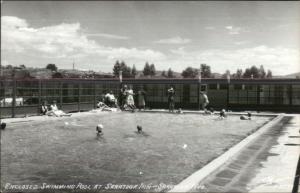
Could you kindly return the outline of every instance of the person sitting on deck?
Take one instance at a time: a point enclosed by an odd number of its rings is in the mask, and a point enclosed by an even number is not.
[[[222,119],[226,117],[227,116],[226,113],[225,109],[222,109],[220,112],[220,118]]]
[[[46,101],[43,101],[41,107],[40,111],[42,115],[46,115],[48,111],[48,107]]]
[[[248,112],[246,117],[245,115],[240,116],[240,119],[243,120],[251,120],[251,114],[252,113]]]
[[[105,103],[107,106],[116,108],[118,107],[117,100],[114,95],[112,91],[111,91],[105,95]]]
[[[49,116],[54,116],[58,117],[65,116],[71,116],[71,114],[67,114],[61,110],[58,109],[57,105],[55,100],[54,99],[53,104],[50,105],[50,112],[49,110],[46,114]]]

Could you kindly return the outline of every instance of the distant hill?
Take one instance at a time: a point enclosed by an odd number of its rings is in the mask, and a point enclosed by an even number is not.
[[[300,79],[300,72],[296,72],[298,73],[287,74],[289,75],[277,76],[273,76],[273,78],[293,78],[291,79],[295,78]]]

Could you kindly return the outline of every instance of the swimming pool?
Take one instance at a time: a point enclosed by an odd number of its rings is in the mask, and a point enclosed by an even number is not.
[[[241,121],[238,116],[233,115],[223,120],[218,119],[217,116],[211,116],[196,114],[144,113],[114,112],[112,113],[105,112],[101,113],[84,113],[76,116],[61,118],[52,118],[29,122],[11,123],[1,134],[1,182],[3,187],[7,184],[29,184],[42,186],[44,184],[76,184],[80,183],[93,186],[104,185],[98,190],[107,188],[109,184],[145,185],[145,189],[140,187],[139,191],[157,191],[165,189],[155,186],[160,184],[175,185],[219,155],[270,120],[271,117],[254,116],[252,121]],[[95,128],[98,123],[104,124],[103,137],[97,136]],[[142,125],[144,133],[139,135],[136,131],[136,125]]]

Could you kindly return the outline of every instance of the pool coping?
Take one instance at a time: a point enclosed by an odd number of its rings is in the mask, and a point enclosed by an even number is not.
[[[219,168],[223,165],[244,148],[250,143],[254,141],[257,137],[261,135],[271,127],[279,122],[285,115],[286,114],[277,114],[277,116],[267,123],[261,127],[255,132],[248,136],[215,159],[210,162],[202,168],[199,170],[195,172],[176,185],[170,190],[168,191],[169,193],[174,192],[189,192],[199,185],[201,181],[202,181]]]
[[[2,121],[8,123],[18,123],[36,121],[64,119],[66,117],[58,117],[42,115],[33,115],[35,116],[30,116],[11,118],[3,118]],[[114,112],[106,111],[98,111],[97,109],[93,109],[85,112],[81,112],[71,113],[73,115],[70,117],[76,117],[82,115],[94,114],[101,113],[113,113],[128,112],[132,112],[130,111],[118,111]],[[134,113],[164,113],[177,114],[176,112],[172,113],[165,109],[156,109],[154,110],[147,110],[137,111]],[[255,112],[251,112],[253,117],[254,116],[260,116],[275,117],[279,115],[278,113],[273,113],[261,112],[259,113]],[[195,114],[206,115],[204,111],[194,110],[183,110],[183,115],[186,114]],[[244,115],[249,111],[245,111],[243,112],[227,112],[227,115]],[[215,114],[211,115],[212,116],[218,116],[219,111],[215,111]]]

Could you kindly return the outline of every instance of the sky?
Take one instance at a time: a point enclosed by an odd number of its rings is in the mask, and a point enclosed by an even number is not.
[[[23,64],[29,67],[43,67],[50,63],[54,63],[61,69],[71,69],[74,62],[77,69],[110,72],[116,60],[123,61],[130,66],[135,65],[138,70],[142,70],[146,62],[154,63],[157,70],[167,70],[171,68],[176,71],[180,72],[188,66],[197,68],[204,63],[210,66],[213,72],[223,73],[228,69],[232,74],[238,69],[244,69],[253,65],[259,66],[263,65],[265,69],[271,69],[274,75],[284,75],[300,71],[300,1],[294,1],[171,1],[9,1],[3,0],[1,4],[1,64],[6,65],[10,64],[15,65]]]

